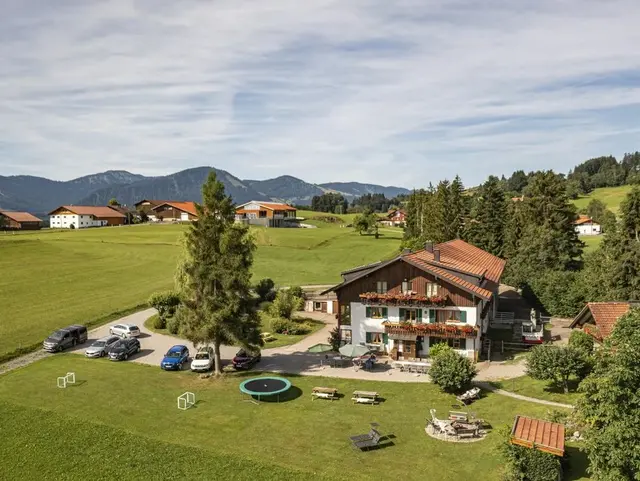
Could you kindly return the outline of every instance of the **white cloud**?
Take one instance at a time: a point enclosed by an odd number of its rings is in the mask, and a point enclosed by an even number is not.
[[[488,173],[508,174],[515,169],[553,168],[562,171],[591,156],[635,150],[640,116],[640,29],[640,5],[637,0],[441,1],[288,0],[261,2],[237,0],[35,2],[10,2],[0,22],[0,174],[28,173],[62,179],[110,168],[157,175],[199,165],[212,165],[244,178],[266,178],[288,173],[313,182],[348,180],[417,186],[459,173],[467,184],[479,183]]]

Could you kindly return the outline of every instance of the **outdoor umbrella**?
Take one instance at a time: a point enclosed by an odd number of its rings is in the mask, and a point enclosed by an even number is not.
[[[350,358],[359,357],[369,353],[370,349],[363,345],[347,344],[339,348],[339,352],[344,356]]]
[[[316,353],[320,353],[332,351],[333,347],[329,344],[320,343],[313,346],[308,349],[308,352]]]

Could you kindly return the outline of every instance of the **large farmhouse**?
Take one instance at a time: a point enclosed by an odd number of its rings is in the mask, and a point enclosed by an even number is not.
[[[269,227],[284,227],[292,224],[296,221],[297,212],[295,208],[287,204],[274,202],[267,202],[251,201],[236,207],[235,218],[237,222],[242,222],[253,225],[261,225]]]
[[[623,302],[589,302],[585,306],[569,326],[574,329],[578,328],[592,336],[596,341],[601,342],[610,335],[618,319],[627,313],[631,307],[639,307],[639,303]]]
[[[576,232],[580,235],[600,235],[602,232],[601,225],[596,222],[588,216],[580,215],[574,223],[575,228]]]
[[[197,220],[198,216],[194,202],[165,201],[153,207],[150,212],[149,218],[153,220],[164,221],[190,221]]]
[[[1,210],[0,213],[0,228],[4,229],[19,230],[36,230],[41,228],[42,220],[29,213],[25,212],[9,211]]]
[[[62,206],[49,213],[50,225],[51,228],[62,228],[77,229],[93,227],[125,225],[126,216],[114,209],[106,206],[79,206],[71,205],[69,206]]]
[[[429,243],[420,251],[406,251],[393,259],[359,267],[342,273],[343,282],[327,291],[336,293],[338,302],[338,320],[344,339],[355,344],[365,344],[373,350],[389,353],[393,359],[415,358],[428,355],[430,348],[439,343],[446,343],[461,354],[476,360],[481,347],[481,339],[488,327],[489,321],[497,311],[498,289],[505,261],[461,240],[454,240],[436,245]]]

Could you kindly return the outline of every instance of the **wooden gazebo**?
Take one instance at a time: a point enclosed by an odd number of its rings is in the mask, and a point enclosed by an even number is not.
[[[517,415],[512,428],[510,442],[513,444],[535,449],[558,456],[563,457],[565,450],[565,429],[563,424],[550,422]]]

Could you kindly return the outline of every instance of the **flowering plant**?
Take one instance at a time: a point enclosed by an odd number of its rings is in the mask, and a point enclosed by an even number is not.
[[[367,292],[359,295],[360,299],[367,302],[389,304],[417,304],[431,306],[437,306],[441,307],[445,305],[447,301],[447,298],[442,296],[429,296],[405,293],[385,293]]]

